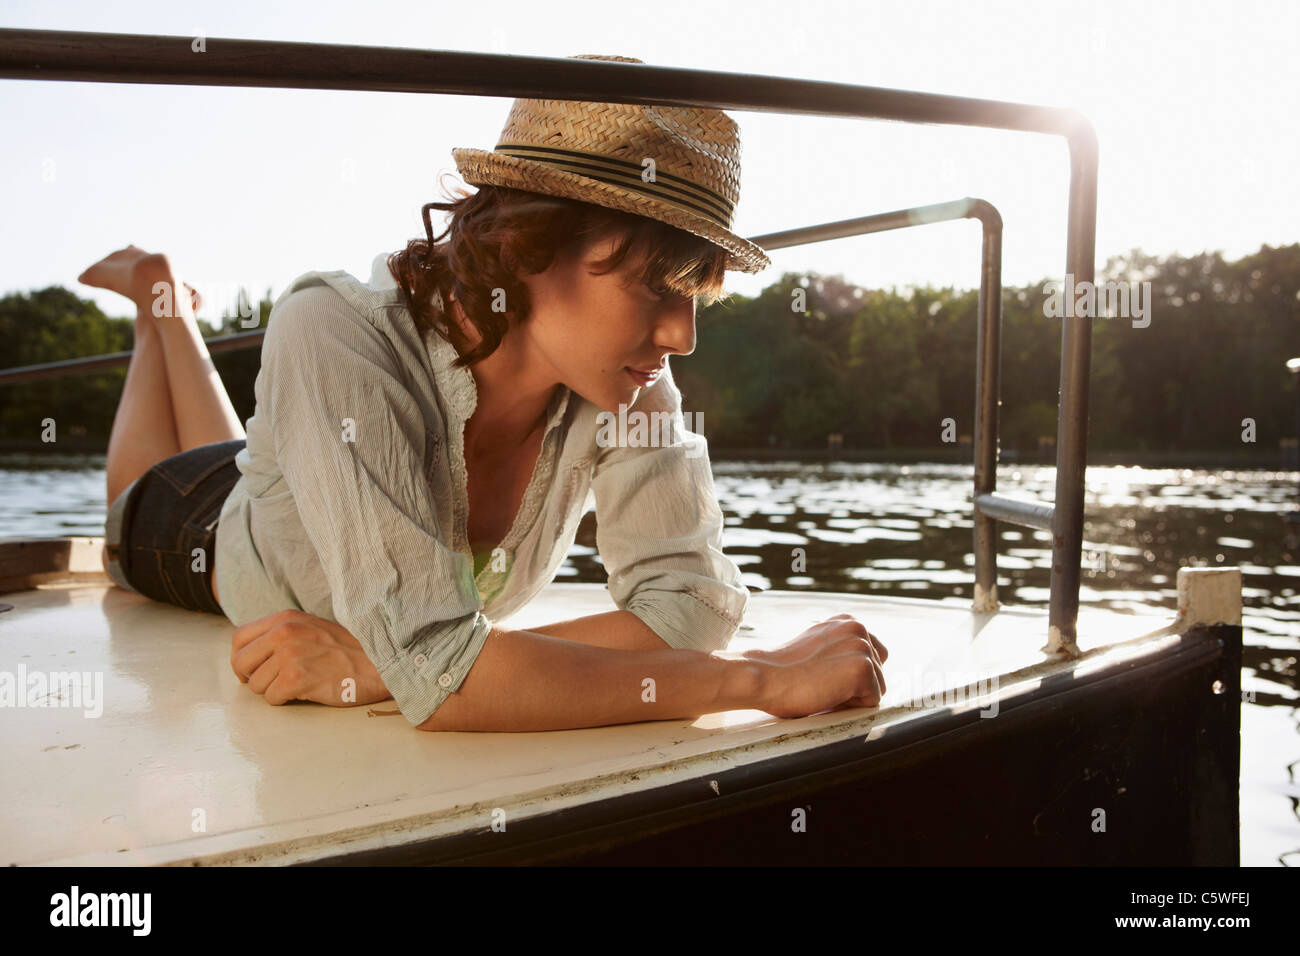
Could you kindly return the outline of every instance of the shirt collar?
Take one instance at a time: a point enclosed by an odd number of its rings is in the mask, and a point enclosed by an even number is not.
[[[377,290],[396,289],[397,285],[387,265],[388,253],[378,253],[372,261],[372,267],[368,285]]]

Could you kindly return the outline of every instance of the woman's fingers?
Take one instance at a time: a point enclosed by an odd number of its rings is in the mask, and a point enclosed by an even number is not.
[[[277,673],[275,677],[268,685],[263,695],[267,703],[278,706],[300,698],[296,682],[289,680],[283,671]]]
[[[868,637],[864,641],[864,646],[874,666],[878,668],[882,667],[882,662],[876,642],[870,639],[872,635],[868,634]]]
[[[869,688],[864,695],[852,698],[845,706],[858,707],[872,707],[878,705],[883,698],[886,689],[883,674],[873,663],[868,676]]]
[[[875,647],[880,660],[882,662],[888,659],[888,650],[880,639],[872,633],[868,631],[866,636],[872,642]],[[842,613],[833,616],[826,620],[857,620],[852,614]]]
[[[869,649],[871,645],[867,645],[863,647],[867,657],[867,665],[864,684],[857,689],[861,692],[851,697],[840,706],[844,708],[871,707],[877,706],[883,698],[886,691],[886,685],[881,664],[876,658],[873,650]]]
[[[306,613],[294,609],[288,609],[271,614],[236,628],[232,635],[231,666],[241,681],[246,682],[248,677],[271,651],[267,649],[249,654],[244,652],[257,641],[281,626],[296,620]]]
[[[244,682],[251,682],[251,676],[270,659],[274,656],[276,644],[273,638],[274,632],[269,632],[264,639],[260,639],[247,646],[232,656],[232,667]]]
[[[293,661],[285,661],[274,655],[270,655],[251,675],[248,683],[251,690],[263,696],[268,704],[281,705],[298,699],[313,699],[304,695],[306,676],[302,667]]]
[[[249,675],[248,682],[251,691],[263,696],[272,683],[279,675],[279,662],[273,657],[269,657]]]
[[[268,631],[291,619],[296,612],[291,610],[285,610],[268,615],[236,628],[232,635],[232,646],[234,650],[239,650]]]
[[[359,643],[351,639],[358,647],[353,651],[342,645],[343,638],[351,636],[338,625],[316,618],[304,619],[290,615],[280,617],[281,623],[252,639],[232,655],[232,667],[253,692],[263,696],[267,703],[277,705],[297,700],[308,700],[335,706],[352,706],[352,701],[342,702],[337,690],[339,679],[356,679],[360,670],[362,679],[379,685],[374,687],[367,683],[367,696],[386,692],[378,673],[361,650]],[[387,699],[382,694],[373,700]]]
[[[295,636],[295,623],[290,619],[254,638],[241,649],[232,654],[232,667],[242,680],[247,678],[266,661],[275,655],[278,649]]]

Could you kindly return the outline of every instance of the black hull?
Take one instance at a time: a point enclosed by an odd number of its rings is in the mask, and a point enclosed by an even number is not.
[[[1062,676],[1021,694],[1009,689],[994,719],[942,709],[867,744],[861,737],[659,788],[512,822],[507,833],[479,830],[429,842],[335,857],[312,865],[512,865],[1090,865],[1235,866],[1239,864],[1240,625],[1192,628],[1168,651],[1082,676]],[[793,832],[794,810],[805,808],[806,832]]]

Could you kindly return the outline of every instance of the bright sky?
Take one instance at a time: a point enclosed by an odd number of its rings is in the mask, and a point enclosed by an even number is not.
[[[654,5],[497,0],[490,6],[406,0],[279,2],[227,0],[219,4],[6,0],[0,26],[452,49],[564,57],[587,52],[633,56],[653,64],[836,81],[1075,107],[1093,119],[1101,148],[1097,265],[1136,246],[1159,255],[1221,249],[1229,258],[1300,239],[1300,124],[1300,3],[1120,0],[1029,2],[758,0],[658,0]],[[493,147],[510,100],[404,94],[0,80],[1,201],[0,293],[64,283],[118,316],[131,314],[126,299],[75,282],[85,265],[128,243],[168,253],[186,279],[217,300],[242,283],[259,296],[310,270],[344,269],[366,279],[373,257],[423,233],[419,207],[440,196],[437,180],[456,146]],[[1012,285],[1060,275],[1064,268],[1067,156],[1063,140],[1039,135],[736,111],[745,151],[737,231],[743,236],[973,195],[998,205],[1006,224],[1003,280]],[[757,276],[731,275],[730,290],[751,294],[789,269],[819,271],[872,287],[977,284],[979,225],[966,221],[777,251],[771,269]]]

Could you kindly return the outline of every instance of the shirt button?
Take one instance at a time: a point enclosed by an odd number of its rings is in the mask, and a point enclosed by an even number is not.
[[[420,653],[413,658],[414,665],[418,668],[424,667],[427,663],[427,658],[424,654]]]
[[[448,687],[453,683],[454,677],[449,673],[444,673],[439,677],[438,682],[444,688]]]

